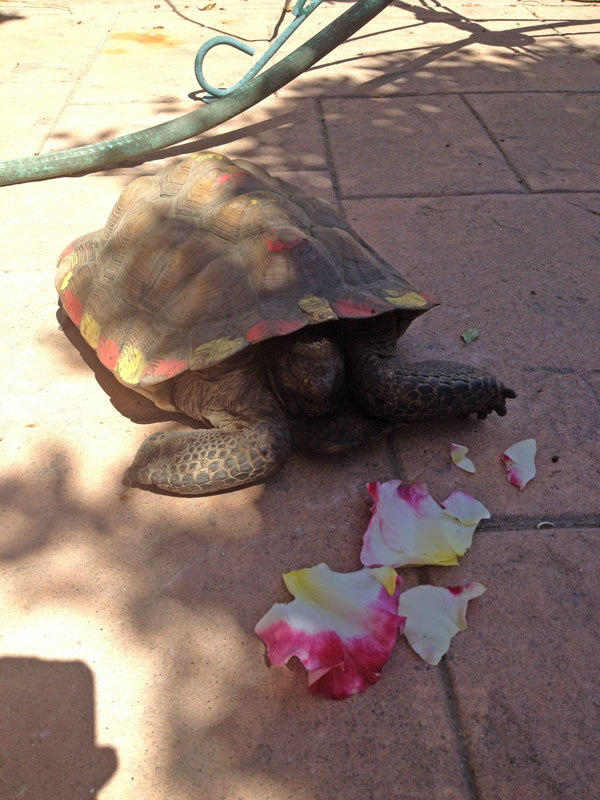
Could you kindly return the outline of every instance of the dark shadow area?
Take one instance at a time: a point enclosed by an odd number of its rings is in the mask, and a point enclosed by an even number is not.
[[[197,427],[196,423],[184,415],[162,410],[147,398],[120,383],[108,369],[99,361],[95,351],[83,338],[78,328],[66,315],[59,305],[56,316],[58,324],[70,343],[79,353],[85,365],[92,370],[97,381],[119,413],[136,423],[143,425],[172,420],[187,424],[191,427]]]
[[[11,21],[26,19],[27,18],[19,14],[11,13],[6,13],[0,12],[0,24]]]
[[[77,661],[53,661],[22,657],[0,658],[0,796],[6,800],[24,797],[33,800],[85,800],[96,795],[116,771],[118,760],[114,747],[97,747],[94,680],[92,672],[84,663]]]

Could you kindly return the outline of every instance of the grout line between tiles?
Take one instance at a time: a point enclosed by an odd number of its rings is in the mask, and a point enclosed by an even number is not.
[[[436,674],[442,686],[443,694],[446,700],[446,709],[448,720],[455,737],[455,746],[459,759],[459,764],[464,784],[468,794],[468,800],[480,800],[480,793],[478,787],[476,773],[471,761],[468,744],[462,734],[458,698],[451,671],[445,656],[436,668]],[[419,584],[424,585],[432,583],[431,578],[430,567],[424,566],[417,569]]]
[[[322,98],[315,98],[315,103],[319,127],[325,153],[326,162],[326,166],[330,176],[337,207],[344,220],[346,220],[346,214],[342,202],[342,198],[330,141],[328,128],[326,122],[326,117]]]
[[[570,514],[562,515],[549,515],[530,517],[519,515],[503,515],[495,514],[491,520],[482,520],[478,529],[481,533],[494,533],[509,530],[526,530],[532,533],[542,535],[550,530],[558,532],[562,530],[567,531],[578,529],[600,528],[600,514],[576,511]],[[541,529],[536,528],[541,522],[549,523],[549,527]]]
[[[464,93],[460,93],[459,96],[466,107],[481,126],[490,140],[502,157],[514,176],[517,182],[524,187],[529,193],[533,193],[532,187],[523,175],[521,175],[517,168],[512,162],[502,147],[498,139],[487,125],[482,117],[471,104]]]
[[[101,38],[85,65],[77,76],[72,85],[71,89],[60,108],[39,145],[36,152],[41,153],[50,138],[53,134],[62,115],[68,106],[84,77],[86,77],[96,59],[112,29],[116,16],[113,16],[107,25]]]

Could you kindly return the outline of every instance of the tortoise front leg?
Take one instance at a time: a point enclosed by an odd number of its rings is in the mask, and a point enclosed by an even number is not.
[[[396,350],[395,321],[391,314],[369,320],[361,320],[360,324],[348,323],[344,346],[346,351],[351,390],[356,401],[366,412],[378,418],[395,422],[425,421],[440,417],[465,416],[474,413],[481,418],[494,411],[503,417],[507,412],[505,399],[517,397],[515,392],[485,370],[458,363],[439,361],[430,361],[404,365]]]
[[[137,483],[152,485],[177,494],[204,495],[227,489],[236,489],[265,480],[280,469],[288,457],[291,446],[291,437],[286,417],[274,397],[267,389],[260,354],[244,351],[224,362],[201,371],[188,370],[172,380],[171,397],[173,405],[190,417],[213,426],[209,429],[152,434],[141,446],[126,476]]]
[[[290,435],[286,425],[274,424],[268,420],[256,420],[237,428],[228,424],[227,429],[189,430],[153,434],[147,438],[138,451],[131,467],[127,470],[126,478],[137,483],[151,485],[172,493],[192,495],[205,495],[228,489],[235,489],[263,481],[279,470],[287,459],[290,449]]]

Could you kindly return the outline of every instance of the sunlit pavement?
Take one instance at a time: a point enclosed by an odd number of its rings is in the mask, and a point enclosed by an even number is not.
[[[448,5],[425,1],[393,5],[303,76],[263,103],[197,139],[113,170],[0,189],[4,261],[2,271],[0,618],[0,798],[12,799],[197,800],[591,800],[599,795],[598,582],[600,523],[600,316],[600,5],[575,2],[466,2]],[[177,157],[207,148],[246,157],[338,204],[351,224],[415,286],[438,297],[442,304],[415,323],[400,344],[407,357],[457,359],[491,369],[519,393],[506,417],[409,428],[354,453],[321,459],[297,453],[269,484],[202,500],[172,497],[125,486],[122,474],[148,432],[182,424],[116,384],[71,325],[59,326],[53,276],[57,255],[71,239],[102,226],[120,190],[132,177],[154,172]],[[75,1],[0,3],[2,159],[100,141],[164,121],[198,107],[192,61],[199,45],[218,32],[244,37],[262,53],[282,16],[282,3],[222,0],[216,3]],[[429,667],[400,640],[378,683],[364,694],[336,703],[309,696],[302,666],[269,670],[253,626],[273,603],[289,599],[280,577],[283,571],[324,562],[338,572],[358,569],[361,537],[369,519],[367,480],[425,481],[438,501],[459,488],[482,500],[492,513],[458,567],[402,570],[405,586],[482,581],[488,592],[469,606],[468,630],[456,637],[440,667]],[[506,446],[531,436],[538,441],[537,476],[521,493],[507,482],[500,458]],[[205,70],[213,83],[233,84],[248,66],[249,57],[225,47],[209,56]],[[300,29],[295,41],[306,39],[349,5],[339,1],[324,3]],[[448,458],[452,441],[468,445],[477,473],[461,473]],[[459,334],[474,326],[480,338],[466,346]]]

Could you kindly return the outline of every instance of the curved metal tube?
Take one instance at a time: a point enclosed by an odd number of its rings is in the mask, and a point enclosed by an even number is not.
[[[210,95],[201,99],[207,102],[211,102],[217,97],[226,96],[247,82],[256,75],[291,35],[320,4],[324,0],[315,0],[304,10],[305,0],[298,0],[291,12],[296,18],[274,41],[248,72],[233,86],[228,89],[220,89],[211,85],[204,76],[202,68],[204,59],[209,50],[219,45],[227,45],[235,48],[249,55],[254,55],[255,51],[253,47],[231,36],[222,36],[214,37],[201,46],[196,55],[194,68],[197,81]]]
[[[42,155],[0,162],[0,186],[69,175],[117,164],[128,159],[170,146],[195,136],[241,113],[281,88],[313,65],[388,6],[394,0],[359,0],[354,5],[288,56],[229,95],[199,109],[164,123],[107,141]]]

